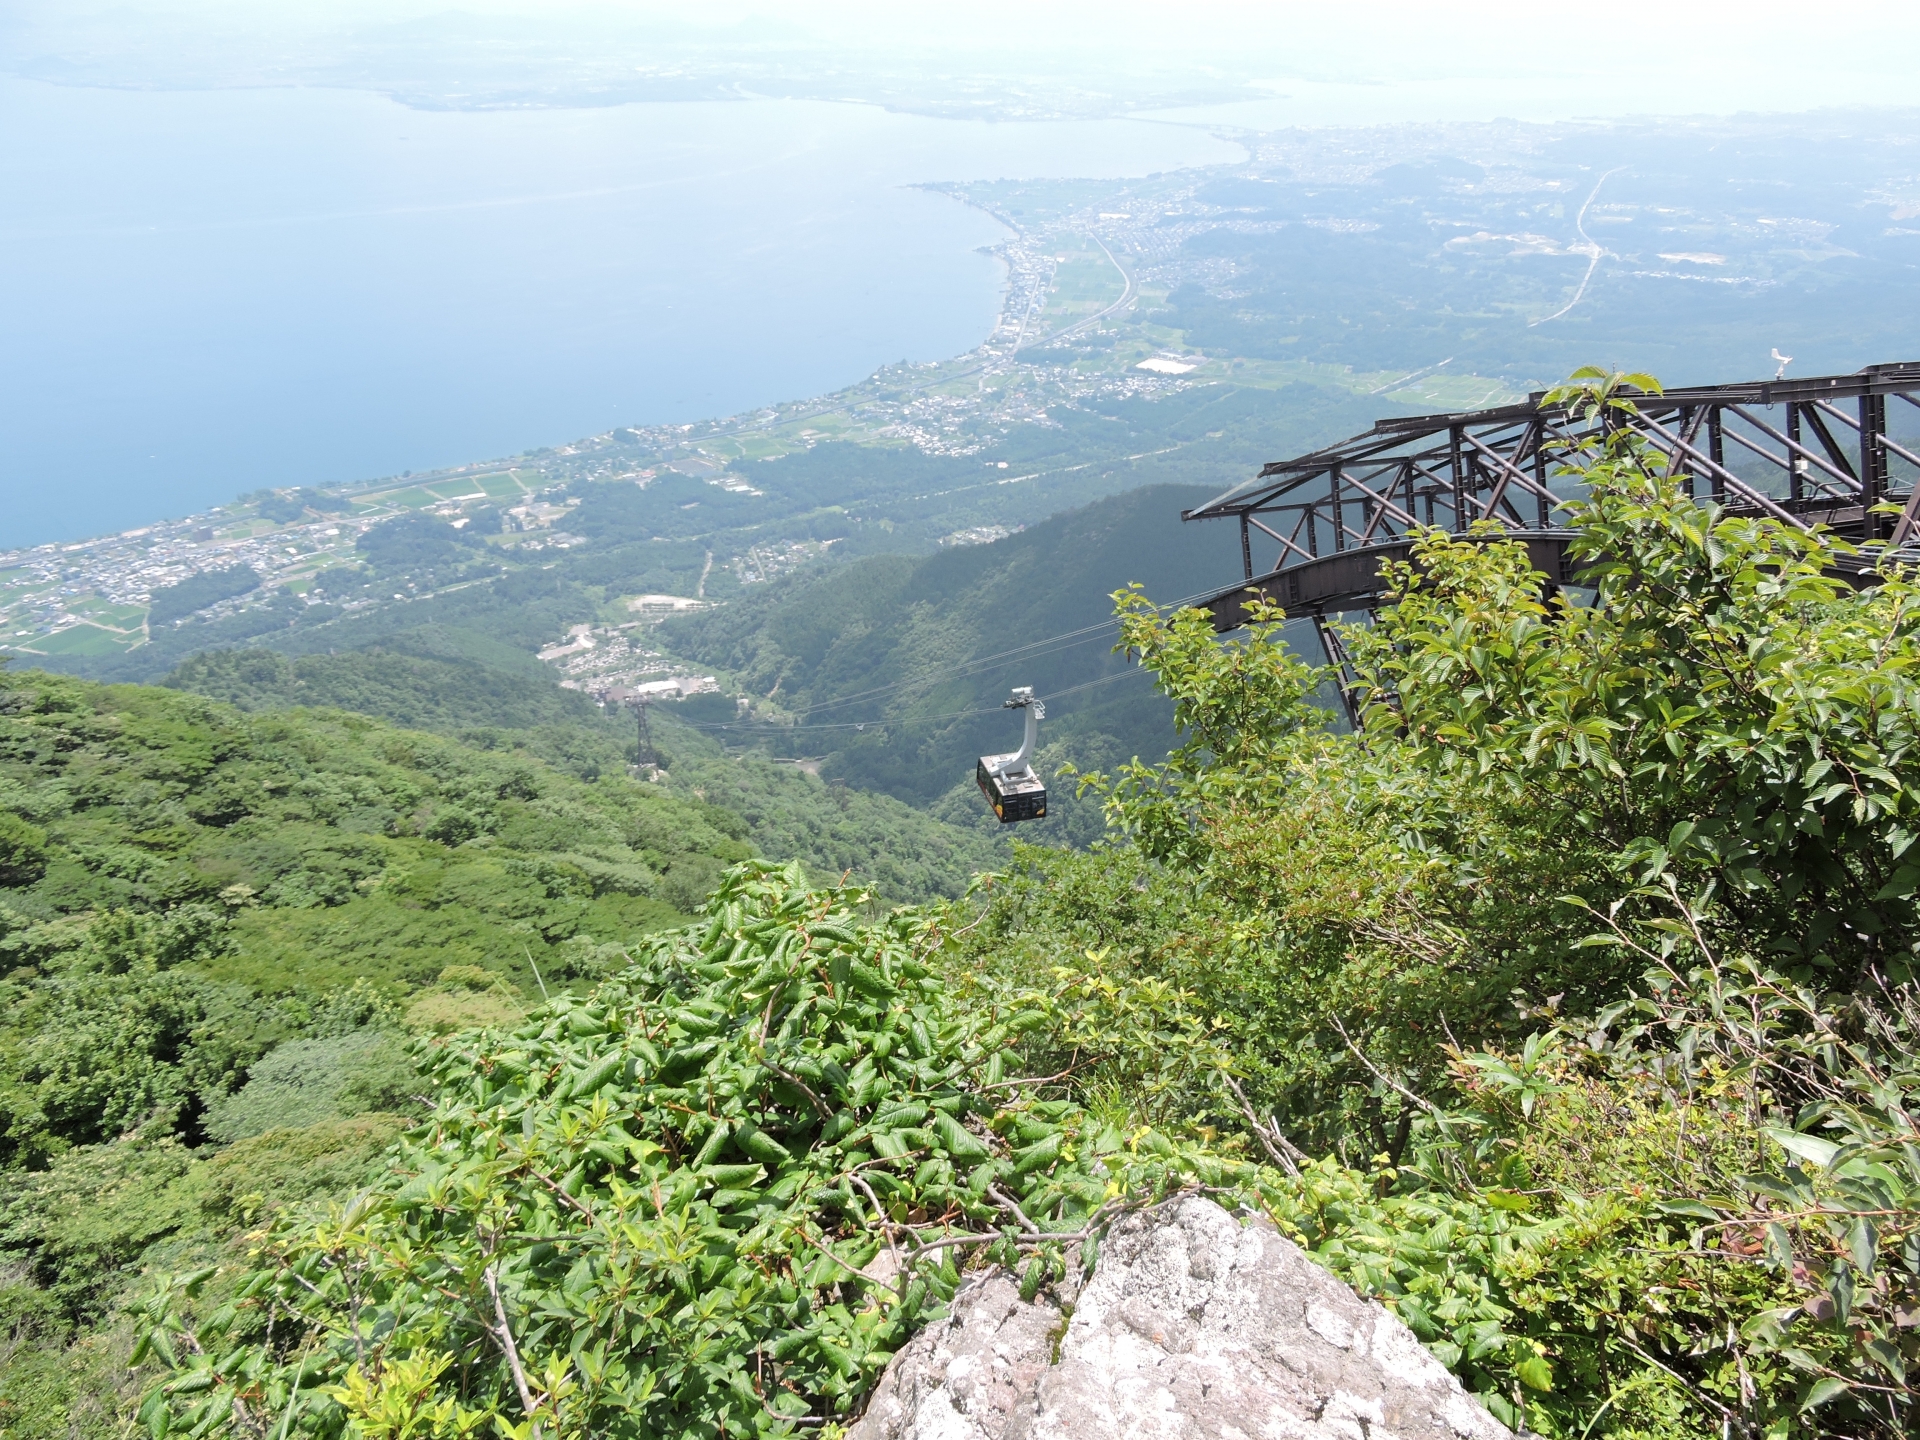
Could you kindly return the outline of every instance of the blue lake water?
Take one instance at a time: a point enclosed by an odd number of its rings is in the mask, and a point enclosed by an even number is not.
[[[1016,124],[932,120],[850,104],[756,101],[466,113],[412,111],[373,94],[336,90],[114,91],[0,80],[0,547],[82,537],[193,511],[259,486],[348,480],[511,453],[629,424],[687,421],[832,390],[895,360],[944,358],[980,343],[998,314],[1001,267],[981,250],[1006,234],[995,220],[913,183],[1043,176],[1114,177],[1238,159],[1242,152],[1196,128],[1134,121]]]

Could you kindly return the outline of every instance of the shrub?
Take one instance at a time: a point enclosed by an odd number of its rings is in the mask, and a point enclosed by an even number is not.
[[[40,879],[45,872],[47,861],[47,838],[44,831],[13,813],[0,810],[0,886],[12,887],[29,885]]]
[[[251,1067],[246,1084],[237,1092],[214,1102],[203,1116],[202,1127],[214,1140],[229,1143],[276,1129],[301,1128],[374,1110],[414,1109],[409,1097],[424,1086],[406,1052],[404,1038],[387,1030],[364,1030],[333,1038],[293,1040],[279,1046]]]
[[[397,1412],[443,1415],[447,1434],[485,1425],[560,1435],[791,1434],[800,1421],[848,1416],[896,1347],[945,1301],[970,1256],[1017,1267],[1029,1295],[1066,1266],[1088,1263],[1103,1223],[1125,1205],[1199,1178],[1218,1185],[1234,1170],[1144,1131],[1124,1134],[1069,1103],[1037,1100],[1016,1070],[1020,1038],[1056,1013],[1041,996],[955,1001],[925,962],[943,932],[911,912],[861,926],[862,892],[808,890],[797,868],[740,865],[713,896],[705,924],[648,945],[637,964],[584,1000],[560,999],[509,1035],[459,1037],[438,1048],[439,1107],[403,1150],[399,1174],[325,1219],[280,1223],[235,1304],[196,1318],[192,1300],[205,1275],[163,1279],[147,1302],[141,1350],[171,1367],[142,1410],[161,1432],[234,1433],[291,1410],[305,1433],[376,1432]]]

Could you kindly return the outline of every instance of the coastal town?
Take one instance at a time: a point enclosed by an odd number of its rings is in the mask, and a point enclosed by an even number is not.
[[[1205,353],[1155,315],[1174,288],[1195,284],[1232,295],[1234,266],[1186,244],[1209,230],[1245,232],[1279,224],[1203,198],[1216,173],[1187,171],[1133,182],[931,186],[995,215],[1010,233],[994,250],[1006,274],[997,326],[975,350],[941,362],[892,364],[840,392],[695,423],[627,427],[511,457],[306,491],[266,489],[215,510],[94,539],[0,553],[0,647],[24,657],[113,657],[149,641],[153,597],[194,576],[245,566],[259,581],[204,608],[203,619],[270,604],[318,604],[330,571],[359,564],[361,539],[371,528],[408,513],[432,515],[458,526],[483,513],[499,520],[488,544],[503,564],[530,563],[591,543],[565,526],[576,482],[625,479],[643,487],[671,474],[743,499],[759,496],[748,465],[837,440],[959,458],[987,454],[1016,427],[1060,425],[1059,415],[1090,405],[1160,399],[1209,383],[1278,386],[1300,379],[1433,410],[1499,402],[1517,393],[1504,381],[1432,368],[1409,376]],[[1281,142],[1250,141],[1245,178],[1292,169],[1339,179],[1378,165],[1384,157],[1297,138]],[[759,585],[830,555],[832,540],[758,540],[708,559],[740,586]],[[942,546],[984,543],[1018,530],[1020,521],[989,516],[933,538]],[[341,603],[348,612],[419,597],[404,585],[391,598],[360,593]],[[607,672],[628,684],[650,674],[630,654]],[[1311,223],[1365,228],[1375,222],[1363,218]],[[1032,478],[1015,472],[983,486]],[[603,646],[591,669],[614,653]]]
[[[669,470],[741,496],[760,493],[727,467],[743,459],[771,457],[830,438],[913,445],[931,454],[972,455],[986,444],[981,425],[1045,424],[1047,406],[1102,395],[1151,396],[1181,385],[1196,363],[1142,351],[1143,365],[1076,365],[1030,358],[1036,347],[1123,326],[1136,292],[1118,263],[1097,240],[1060,236],[1051,226],[1045,235],[1017,234],[997,249],[1009,276],[1000,323],[976,352],[934,365],[885,367],[866,382],[834,395],[698,424],[626,428],[506,460],[335,487],[311,498],[329,508],[318,512],[289,491],[268,491],[207,512],[94,539],[0,553],[0,646],[26,656],[105,656],[130,650],[146,641],[152,596],[197,574],[245,565],[260,576],[260,585],[204,608],[211,619],[287,595],[314,603],[316,582],[328,569],[356,564],[358,541],[373,526],[412,511],[455,522],[482,506],[499,510],[502,548],[532,554],[584,543],[566,532],[564,486],[578,480],[631,479],[642,486]],[[752,545],[724,562],[741,584],[760,584],[825,556],[831,542],[786,541]],[[1008,527],[986,525],[953,533],[944,544],[976,543],[1008,533]],[[274,518],[292,494],[295,519]],[[348,604],[363,609],[381,601],[362,597]]]

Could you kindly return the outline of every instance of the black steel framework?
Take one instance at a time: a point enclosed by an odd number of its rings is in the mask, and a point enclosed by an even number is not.
[[[1415,525],[1465,532],[1477,520],[1492,519],[1527,546],[1534,566],[1556,583],[1569,583],[1568,534],[1555,526],[1554,507],[1577,492],[1578,481],[1554,474],[1560,458],[1594,435],[1598,421],[1581,421],[1536,393],[1525,403],[1481,411],[1383,420],[1363,435],[1292,460],[1270,463],[1255,478],[1182,515],[1183,520],[1238,519],[1244,578],[1202,601],[1221,632],[1243,624],[1246,603],[1256,592],[1301,617],[1372,608],[1380,599],[1382,561],[1407,558]],[[1824,525],[1865,547],[1862,571],[1882,549],[1920,549],[1920,423],[1908,426],[1904,442],[1890,432],[1889,419],[1920,421],[1920,371],[1920,361],[1871,366],[1856,374],[1691,388],[1635,397],[1639,413],[1623,421],[1664,452],[1695,493],[1737,513],[1767,515],[1796,526]],[[1279,546],[1274,567],[1256,574],[1255,545]],[[1875,513],[1888,500],[1901,506],[1898,514]]]

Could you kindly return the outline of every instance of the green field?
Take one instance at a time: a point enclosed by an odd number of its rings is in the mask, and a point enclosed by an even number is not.
[[[230,525],[220,528],[217,532],[217,539],[224,540],[248,538],[271,533],[280,528],[278,524],[268,519],[255,517],[248,517]]]
[[[529,492],[544,482],[538,472],[493,471],[482,475],[450,477],[435,480],[421,479],[399,488],[366,492],[352,498],[361,513],[393,506],[419,509],[479,495],[500,503],[517,503]],[[522,477],[524,473],[531,473],[532,483]]]
[[[731,447],[736,451],[736,459],[755,460],[776,458],[797,448],[796,444],[773,434],[758,433],[742,437]]]
[[[1123,276],[1102,252],[1095,251],[1072,254],[1058,266],[1045,309],[1041,318],[1048,330],[1095,313],[1118,300],[1126,287]]]
[[[45,655],[94,657],[120,654],[145,638],[139,634],[119,634],[86,621],[69,628],[29,642],[17,648]]]
[[[497,472],[472,478],[471,485],[480,489],[493,498],[517,503],[525,493],[525,488],[512,472]]]
[[[1483,376],[1468,374],[1430,376],[1404,388],[1395,390],[1383,397],[1397,403],[1424,407],[1439,411],[1462,411],[1496,406],[1524,399],[1524,395],[1509,388],[1505,383]]]
[[[412,486],[405,489],[358,497],[355,502],[371,510],[391,506],[400,506],[411,509],[424,508],[441,502],[441,498],[428,489],[420,486]]]
[[[145,606],[115,603],[96,597],[91,597],[77,602],[70,607],[72,612],[83,619],[114,630],[138,630],[144,621],[147,611]]]
[[[426,486],[427,491],[443,502],[464,501],[487,497],[488,493],[484,487],[476,489],[477,481],[470,477],[461,477]]]

